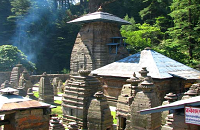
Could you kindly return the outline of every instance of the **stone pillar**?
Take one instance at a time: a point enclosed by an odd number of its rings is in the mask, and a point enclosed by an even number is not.
[[[122,130],[126,128],[127,127],[129,127],[130,121],[128,117],[127,119],[128,115],[131,113],[130,104],[131,106],[132,102],[134,99],[134,98],[137,91],[139,81],[140,82],[139,78],[136,77],[135,73],[132,75],[134,76],[129,79],[127,79],[127,83],[128,82],[131,84],[127,84],[123,85],[121,92],[121,94],[118,98],[117,105],[116,113],[117,121],[117,128],[118,130]]]
[[[58,83],[58,87],[57,88],[58,92],[64,93],[63,92],[64,86],[62,80],[59,80]]]
[[[76,122],[80,128],[87,129],[87,120],[88,110],[91,98],[101,87],[100,86],[100,82],[96,79],[94,77],[88,76],[90,72],[90,71],[85,70],[81,70],[80,72],[79,70],[80,76],[71,76],[70,80],[67,83],[66,81],[67,86],[65,86],[64,92],[62,100],[63,114],[63,122],[67,123],[72,122]]]
[[[58,88],[57,90],[58,86],[58,83],[60,79],[58,78],[60,77],[57,77],[53,78],[53,79],[52,83],[54,91],[54,95],[55,97],[58,93]]]
[[[103,94],[104,93],[100,91],[96,93],[95,93],[94,97],[97,99],[92,99],[92,100],[89,107],[87,119],[88,119],[88,130],[102,130],[111,129],[113,124],[113,118],[111,114],[111,112],[109,108],[109,106],[105,97]]]
[[[50,104],[54,104],[54,98],[53,87],[50,83],[50,80],[45,71],[40,79],[39,88],[39,101],[45,102]]]
[[[10,81],[11,85],[15,88],[17,88],[19,84],[19,80],[22,73],[25,69],[22,65],[23,64],[17,64],[16,67],[13,68],[11,74]]]
[[[161,113],[155,113],[143,115],[141,115],[138,111],[145,109],[147,109],[161,105],[159,103],[159,102],[158,98],[155,92],[155,87],[152,81],[151,77],[146,77],[142,83],[138,86],[139,92],[137,92],[133,102],[131,106],[131,113],[130,117],[131,125],[129,128],[131,130],[160,130],[161,122]]]
[[[31,88],[32,88],[33,84],[31,83],[30,76],[26,70],[24,70],[21,75],[19,80],[19,84],[17,88],[19,91],[19,95],[22,96],[26,96],[27,92],[28,89]]]

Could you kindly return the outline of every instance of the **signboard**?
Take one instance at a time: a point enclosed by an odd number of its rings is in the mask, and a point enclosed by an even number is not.
[[[190,107],[185,107],[185,123],[197,125],[200,125],[200,108]]]

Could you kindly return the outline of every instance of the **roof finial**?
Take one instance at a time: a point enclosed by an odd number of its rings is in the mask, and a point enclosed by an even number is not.
[[[101,11],[103,10],[101,6],[100,6],[97,11],[99,12],[103,12]]]

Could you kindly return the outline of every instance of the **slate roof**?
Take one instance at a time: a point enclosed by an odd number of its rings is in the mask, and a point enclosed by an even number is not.
[[[194,106],[192,107],[197,106],[199,106],[200,104],[200,96],[195,96],[197,97],[193,97],[188,99],[176,101],[172,103],[165,105],[160,106],[148,109],[146,109],[139,111],[141,115],[142,114],[146,114],[160,112],[169,110],[180,109],[185,107],[186,106]]]
[[[19,110],[31,108],[44,108],[51,107],[51,105],[46,103],[41,102],[27,98],[17,95],[11,93],[17,91],[16,89],[10,88],[6,88],[1,90],[0,91],[4,93],[6,93],[1,95],[0,96],[0,113],[1,113],[14,110]],[[11,94],[8,94],[9,93]]]
[[[95,12],[93,13],[87,14],[81,17],[68,22],[66,23],[73,23],[82,24],[92,22],[101,22],[99,21],[106,22],[112,22],[117,23],[121,25],[123,25],[132,24],[130,23],[129,22],[118,17],[108,13],[104,12]]]
[[[126,78],[132,77],[133,73],[135,72],[137,77],[140,77],[139,71],[142,70],[142,67],[147,67],[147,70],[150,72],[147,74],[153,78],[162,79],[169,78],[174,77],[172,76],[179,77],[185,79],[200,79],[200,71],[196,70],[176,61],[165,56],[153,50],[149,49],[146,49],[142,51],[130,56],[102,67],[92,71],[91,73],[94,75],[105,76],[124,77],[128,77]]]

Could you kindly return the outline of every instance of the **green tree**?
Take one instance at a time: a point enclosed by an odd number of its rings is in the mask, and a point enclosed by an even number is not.
[[[170,8],[169,7],[172,1],[173,0],[143,0],[143,3],[148,6],[146,6],[146,7],[142,9],[139,13],[142,19],[147,23],[154,24],[156,20],[157,17],[162,16],[167,17],[168,13],[170,12]]]
[[[129,48],[131,53],[135,53],[142,50],[146,47],[151,47],[153,48],[159,45],[162,39],[162,37],[163,33],[161,31],[159,27],[153,26],[149,24],[145,23],[141,25],[142,24],[135,24],[134,19],[132,18],[128,18],[126,15],[125,20],[126,20],[132,23],[132,25],[123,25],[121,28],[121,32],[122,36],[126,37],[127,38],[126,42],[129,44],[128,48],[128,50]]]
[[[172,11],[169,15],[173,18],[174,26],[170,28],[169,29],[168,33],[170,37],[167,41],[169,45],[176,45],[176,47],[180,47],[181,48],[177,48],[183,53],[187,55],[188,56],[184,59],[182,59],[182,62],[192,65],[199,61],[200,59],[199,52],[200,54],[199,44],[200,46],[199,36],[200,30],[199,26],[200,20],[200,1],[198,0],[173,0],[173,2],[171,6]]]
[[[3,45],[1,46],[0,47],[0,71],[7,71],[12,69],[16,64],[20,63],[29,70],[32,71],[35,69],[35,64],[31,63],[33,62],[28,61],[26,56],[16,47],[11,45]]]
[[[11,23],[7,21],[7,18],[10,14],[11,16],[12,11],[11,13],[11,5],[9,0],[0,0],[0,41],[3,41],[4,42],[5,45],[5,43],[8,44],[11,36],[12,36],[13,32],[12,33],[13,27]],[[3,43],[0,43],[1,46]]]

